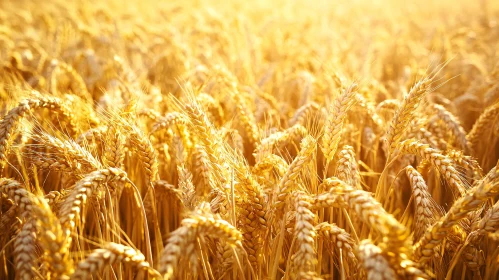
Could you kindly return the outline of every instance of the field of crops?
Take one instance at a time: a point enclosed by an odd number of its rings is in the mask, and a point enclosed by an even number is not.
[[[1,0],[0,13],[0,279],[235,279],[239,280],[264,279],[499,279],[499,1],[293,0],[79,1],[13,1]]]

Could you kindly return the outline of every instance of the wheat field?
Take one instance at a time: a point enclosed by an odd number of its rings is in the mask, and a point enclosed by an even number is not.
[[[342,279],[499,279],[499,2],[495,1],[297,0],[75,1],[3,1],[0,9],[0,279]]]

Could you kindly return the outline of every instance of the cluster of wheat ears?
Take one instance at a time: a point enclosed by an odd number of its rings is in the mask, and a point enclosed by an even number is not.
[[[401,1],[233,1],[69,1],[0,1],[0,279],[410,279],[499,279],[499,147],[499,4],[492,1],[424,1],[416,3]]]

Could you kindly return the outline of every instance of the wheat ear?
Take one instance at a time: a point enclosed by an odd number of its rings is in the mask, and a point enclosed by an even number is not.
[[[328,116],[324,130],[324,134],[322,138],[321,149],[327,161],[328,162],[332,161],[341,138],[341,133],[343,128],[343,124],[346,117],[348,111],[355,101],[355,94],[356,84],[352,84],[351,86],[346,89],[341,95],[336,98],[331,107],[328,111]]]
[[[386,141],[390,146],[390,150],[393,150],[401,139],[408,126],[409,122],[412,120],[415,113],[421,101],[425,96],[428,90],[431,80],[426,78],[421,80],[414,85],[409,92],[404,98],[402,103],[397,109],[388,129],[386,137]]]
[[[317,143],[315,139],[311,136],[306,136],[302,141],[300,145],[301,147],[300,151],[293,161],[289,166],[287,171],[281,179],[277,187],[278,189],[277,197],[274,207],[282,208],[287,198],[292,191],[297,188],[298,184],[297,180],[303,168],[310,162],[314,159],[314,153],[316,150]]]
[[[361,188],[360,182],[360,175],[357,162],[356,160],[355,153],[352,146],[345,145],[339,153],[338,156],[337,167],[336,171],[337,177],[341,180],[354,187]]]
[[[431,260],[434,248],[441,243],[452,227],[470,212],[477,209],[485,200],[499,193],[499,173],[496,168],[493,168],[485,178],[479,182],[463,196],[456,200],[452,206],[445,215],[429,228],[428,228],[423,236],[413,247],[415,260],[421,263],[425,263]]]
[[[409,179],[411,185],[414,202],[414,210],[415,208],[414,217],[414,241],[418,241],[427,228],[433,224],[437,219],[441,217],[442,211],[433,199],[430,193],[422,175],[411,166],[406,166],[406,173]]]
[[[158,167],[157,154],[151,142],[141,129],[136,126],[132,124],[132,131],[129,135],[129,145],[132,150],[136,151],[141,164],[144,168],[149,183],[156,181],[158,179]]]
[[[150,133],[151,134],[155,133],[159,131],[168,129],[174,125],[182,126],[186,126],[188,123],[188,119],[184,114],[177,112],[169,112],[171,113],[167,113],[164,117],[159,118],[154,125]]]
[[[130,247],[114,243],[109,243],[103,248],[95,249],[87,258],[79,262],[74,272],[69,279],[75,280],[80,279],[87,279],[103,270],[107,266],[111,266],[117,263],[121,263],[139,270],[147,271],[153,277],[159,278],[159,273],[154,270],[145,259],[144,255],[140,252]]]
[[[92,196],[93,192],[102,184],[109,183],[115,183],[124,182],[126,179],[126,173],[119,169],[113,168],[109,168],[91,172],[82,179],[77,182],[69,195],[62,204],[59,213],[60,221],[66,237],[69,238],[67,243],[71,244],[71,238],[70,236],[74,229],[78,220],[82,218],[80,215],[85,205],[88,198]]]
[[[28,219],[31,215],[33,204],[33,200],[34,196],[32,193],[25,189],[25,186],[14,179],[0,178],[0,192],[5,194],[15,203],[18,215],[22,219]]]
[[[315,228],[317,233],[319,237],[324,240],[330,251],[337,249],[341,249],[355,264],[356,260],[356,257],[353,250],[354,246],[354,242],[350,234],[343,229],[339,227],[335,224],[332,224],[325,222],[318,224]]]
[[[33,139],[49,150],[44,154],[39,155],[35,153],[34,162],[38,167],[72,172],[79,174],[102,168],[102,165],[91,153],[75,142],[71,140],[62,140],[45,133],[33,135]]]
[[[281,157],[273,154],[271,154],[258,161],[252,169],[252,173],[258,176],[262,176],[264,172],[269,171],[273,169],[276,170],[278,177],[282,177],[285,173],[289,167],[288,163]]]
[[[481,114],[479,118],[474,124],[471,130],[467,135],[467,140],[472,150],[475,150],[479,143],[481,137],[490,125],[496,118],[499,113],[499,102],[487,108],[482,114]]]
[[[466,137],[466,133],[464,129],[459,121],[456,116],[455,116],[444,107],[440,105],[434,104],[433,107],[436,111],[438,117],[442,120],[445,125],[451,132],[454,136],[458,148],[468,153],[470,152],[470,148]]]
[[[221,238],[229,244],[233,246],[240,245],[242,238],[242,234],[233,226],[226,221],[208,212],[210,207],[208,203],[202,203],[198,208],[198,210],[189,217],[182,220],[181,226],[172,233],[168,240],[168,244],[164,248],[159,261],[159,272],[163,275],[164,279],[169,279],[173,276],[175,268],[178,268],[178,262],[182,254],[186,253],[186,257],[196,261],[194,250],[196,242],[196,238],[200,236],[211,236],[217,238]]]
[[[329,191],[325,193],[313,197],[311,202],[314,207],[320,208],[334,206],[353,210],[364,222],[368,224],[382,234],[384,242],[389,250],[397,254],[407,254],[409,251],[409,231],[392,215],[388,213],[376,199],[372,197],[371,193],[357,189],[336,178],[328,178],[318,187]]]
[[[115,127],[111,127],[107,132],[104,143],[105,143],[105,147],[104,154],[102,160],[105,166],[117,168],[122,169],[124,164],[125,152],[125,141],[124,137],[121,132]]]
[[[295,273],[298,273],[310,271],[314,271],[317,260],[315,247],[316,231],[314,226],[315,216],[310,209],[312,205],[307,200],[305,195],[298,193],[294,193],[295,213],[295,224],[294,233],[296,240],[297,250],[293,256],[292,256]]]
[[[16,275],[17,279],[33,279],[35,276],[34,270],[36,269],[36,242],[37,238],[35,224],[36,220],[31,218],[26,221],[18,235],[15,237],[14,248],[14,262],[16,271]]]
[[[401,153],[405,153],[417,155],[428,162],[440,172],[444,177],[450,185],[456,196],[462,196],[466,191],[467,187],[461,179],[460,174],[455,168],[452,161],[438,150],[431,148],[427,145],[421,143],[412,139],[411,139],[398,143],[397,148]]]
[[[189,126],[202,144],[206,151],[210,162],[210,166],[212,170],[212,174],[218,183],[217,185],[225,187],[227,181],[229,177],[228,173],[219,163],[224,162],[223,145],[222,140],[218,132],[207,116],[205,112],[200,108],[199,104],[194,103],[186,106],[185,109],[190,121]]]
[[[242,159],[235,156],[233,164],[235,175],[238,182],[235,186],[235,191],[240,197],[239,207],[240,211],[241,227],[243,234],[245,247],[248,253],[248,257],[253,264],[256,264],[260,256],[261,248],[260,244],[263,233],[267,226],[267,221],[266,212],[267,208],[265,204],[267,200],[262,188],[255,179],[251,173],[248,166]]]
[[[355,251],[358,258],[367,275],[367,279],[373,279],[383,280],[396,279],[396,275],[394,271],[390,266],[388,260],[383,256],[382,251],[379,247],[375,245],[369,240],[362,240],[358,247],[357,247]]]
[[[69,246],[65,237],[64,232],[58,218],[55,215],[50,208],[49,204],[43,199],[38,198],[34,200],[33,214],[36,219],[35,223],[39,237],[39,243],[44,252],[44,258],[46,265],[52,273],[51,276],[56,279],[60,278],[62,279],[66,276],[71,274],[73,267],[72,261],[69,255]]]
[[[312,118],[312,117],[315,113],[320,112],[320,107],[317,103],[313,102],[311,102],[302,106],[296,110],[293,116],[289,122],[291,126],[298,124],[302,125],[306,125],[307,121]]]
[[[31,98],[21,101],[18,106],[12,109],[4,116],[0,122],[0,161],[5,161],[9,150],[9,144],[12,132],[16,129],[18,123],[26,114],[38,108],[48,108],[58,113],[66,119],[69,125],[67,129],[71,136],[73,135],[77,129],[71,113],[64,103],[64,102],[57,98],[51,97],[40,96],[36,98]],[[34,95],[39,95],[36,91]]]
[[[285,130],[276,132],[261,140],[255,151],[254,155],[257,161],[259,161],[268,155],[272,154],[275,147],[278,147],[285,144],[290,142],[296,137],[305,137],[308,133],[306,128],[300,124],[295,125]]]

